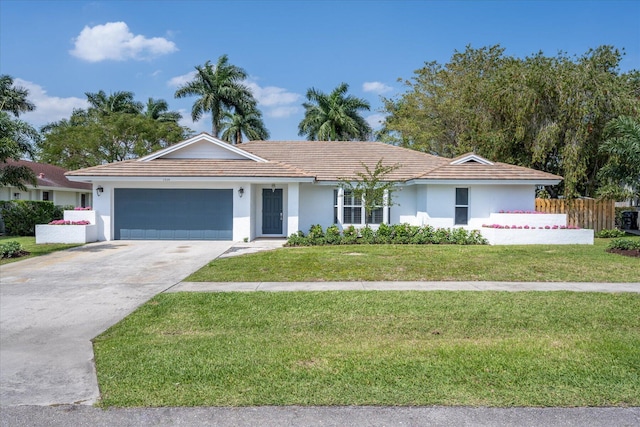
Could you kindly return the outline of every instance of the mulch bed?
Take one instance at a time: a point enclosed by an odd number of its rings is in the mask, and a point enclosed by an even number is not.
[[[31,253],[27,251],[22,250],[20,251],[15,253],[11,256],[5,258],[17,258],[25,256],[32,254]]]
[[[607,252],[612,253],[618,254],[631,257],[640,257],[640,250],[636,249],[631,250],[613,249],[607,249]]]

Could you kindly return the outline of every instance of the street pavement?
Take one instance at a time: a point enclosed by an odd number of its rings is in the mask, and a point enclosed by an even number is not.
[[[217,257],[235,256],[279,247],[284,241],[263,241],[249,243],[213,242],[157,242],[135,241],[99,242],[68,250],[0,266],[0,426],[276,426],[416,426],[421,425],[456,426],[640,426],[640,408],[481,408],[459,407],[260,407],[238,408],[134,408],[105,410],[92,406],[100,396],[94,366],[91,339],[122,319],[151,297],[161,292],[288,291],[353,290],[456,290],[475,291],[488,290],[519,291],[640,292],[640,283],[387,282],[205,283],[179,282],[186,276]]]

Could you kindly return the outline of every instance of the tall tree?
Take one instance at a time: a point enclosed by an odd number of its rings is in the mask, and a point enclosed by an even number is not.
[[[336,141],[365,140],[370,137],[372,130],[368,123],[360,114],[361,110],[370,110],[370,105],[366,100],[347,95],[348,87],[347,83],[342,83],[328,95],[314,88],[308,89],[306,97],[309,102],[303,104],[305,115],[298,127],[300,136],[306,136],[308,140],[325,140]]]
[[[174,111],[169,111],[169,107],[167,102],[162,99],[155,100],[154,98],[149,98],[148,100],[143,114],[148,117],[154,120],[163,121],[169,121],[177,123],[182,117],[181,113]]]
[[[611,195],[624,194],[624,190],[629,190],[632,197],[640,197],[640,119],[636,118],[621,116],[609,122],[605,128],[606,141],[600,146],[600,151],[608,156],[607,161],[597,174],[603,185],[600,189],[600,195],[605,197]]]
[[[227,55],[221,55],[214,66],[209,60],[202,66],[195,66],[196,74],[193,80],[179,87],[175,93],[175,98],[182,98],[190,96],[198,96],[192,107],[192,118],[195,122],[200,119],[204,113],[210,112],[212,116],[212,135],[217,138],[220,132],[222,120],[226,111],[231,111],[243,115],[250,111],[255,110],[257,104],[250,89],[241,82],[248,77],[245,70],[229,63]]]
[[[86,94],[91,107],[86,110],[78,109],[73,112],[70,118],[46,125],[42,129],[45,140],[38,142],[39,160],[70,169],[75,169],[139,157],[184,139],[190,132],[177,123],[180,117],[179,113],[168,111],[168,104],[163,100],[149,99],[146,106],[139,102],[135,101],[131,92],[118,92],[108,95],[103,91]]]
[[[25,183],[36,185],[36,177],[32,170],[25,166],[8,165],[7,159],[19,160],[26,156],[33,157],[32,143],[39,140],[40,134],[31,126],[18,118],[21,113],[35,110],[35,105],[28,100],[28,89],[14,86],[12,77],[3,74],[0,78],[0,186],[13,186],[26,191]],[[9,116],[10,112],[14,117]]]
[[[121,113],[138,114],[142,113],[144,107],[143,104],[134,100],[134,92],[120,91],[108,95],[103,91],[101,90],[96,93],[86,92],[85,94],[90,105],[89,112],[104,115],[114,113]]]
[[[35,109],[35,105],[28,100],[28,89],[14,85],[14,79],[8,75],[0,75],[0,111],[11,112],[16,118],[22,113],[36,110]]]
[[[590,50],[580,57],[570,57],[563,53],[550,58],[540,53],[522,59],[504,55],[503,47],[495,46],[476,49],[469,47],[463,52],[455,52],[450,61],[443,65],[431,61],[417,71],[412,80],[405,81],[407,92],[394,99],[385,99],[386,118],[384,132],[385,140],[403,146],[450,157],[471,151],[495,160],[531,167],[564,176],[561,187],[547,189],[552,194],[563,192],[566,197],[593,196],[599,184],[597,173],[607,158],[599,149],[606,123],[620,115],[637,115],[640,110],[640,80],[638,72],[620,73],[619,69],[622,53],[611,46],[603,46]]]
[[[269,138],[269,133],[264,125],[260,111],[256,109],[243,114],[237,113],[225,112],[221,123],[222,139],[233,144],[239,144],[243,142],[243,134],[249,140],[265,140]]]

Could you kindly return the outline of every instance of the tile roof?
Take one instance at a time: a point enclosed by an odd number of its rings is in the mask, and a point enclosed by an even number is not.
[[[86,176],[123,177],[219,177],[312,178],[318,181],[337,181],[343,178],[356,178],[355,172],[364,172],[363,163],[372,169],[381,158],[385,166],[400,165],[398,169],[386,176],[390,179],[399,181],[424,180],[561,180],[561,177],[527,168],[501,163],[487,165],[472,161],[452,166],[452,159],[440,157],[379,142],[301,141],[250,141],[235,147],[267,160],[266,164],[252,160],[190,159],[169,159],[160,157],[145,161],[130,160],[92,167],[70,172],[66,175],[78,177]]]
[[[313,176],[299,169],[277,162],[262,163],[249,160],[184,159],[160,159],[142,162],[135,160],[129,160],[77,170],[68,174],[72,176],[136,177],[240,177],[267,177],[290,178],[313,178]]]
[[[389,179],[403,181],[426,173],[446,163],[448,159],[437,157],[416,151],[378,142],[305,141],[251,141],[241,145],[242,149],[265,159],[279,161],[302,169],[315,176],[318,181],[336,181],[342,178],[356,178],[355,172],[364,172],[363,163],[372,169],[381,158],[385,166],[400,164],[399,168],[388,175]]]
[[[25,160],[21,160],[17,161],[8,159],[6,163],[13,166],[27,166],[34,172],[37,178],[37,187],[66,188],[91,191],[92,185],[88,183],[76,182],[68,180],[65,175],[67,171],[66,169],[53,165],[33,162]]]

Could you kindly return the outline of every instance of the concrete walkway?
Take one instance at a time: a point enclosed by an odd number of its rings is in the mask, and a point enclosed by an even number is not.
[[[255,291],[332,291],[355,290],[375,290],[379,291],[400,290],[434,291],[438,290],[457,291],[485,291],[489,290],[504,291],[564,291],[587,292],[625,292],[640,293],[640,282],[634,283],[601,283],[579,282],[443,282],[370,282],[355,281],[351,282],[180,282],[164,292],[231,292],[240,291],[244,292]]]
[[[125,317],[141,304],[174,284],[229,249],[231,242],[216,242],[118,241],[114,242],[100,242],[0,266],[0,405],[44,405],[77,403],[92,404],[100,396],[93,361],[92,339]]]

